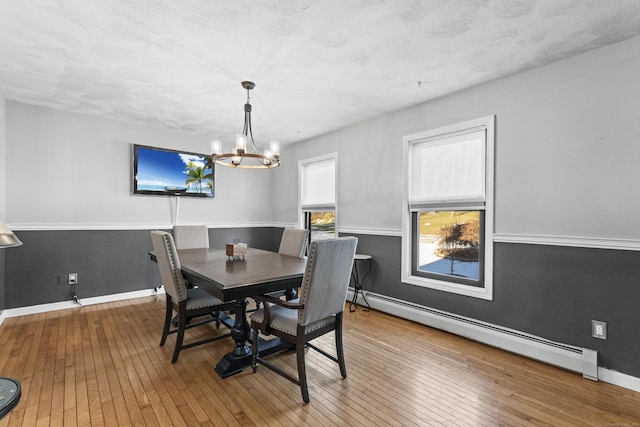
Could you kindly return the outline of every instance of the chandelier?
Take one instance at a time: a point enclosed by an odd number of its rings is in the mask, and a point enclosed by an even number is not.
[[[244,108],[244,126],[242,134],[236,134],[236,146],[232,153],[222,153],[222,142],[219,140],[212,140],[212,152],[213,160],[216,164],[227,167],[253,169],[265,169],[278,167],[280,164],[279,141],[271,141],[269,148],[265,148],[263,153],[260,153],[253,139],[251,123],[251,115],[252,107],[250,103],[250,92],[255,86],[254,82],[246,81],[242,81],[242,86],[247,92],[247,98]],[[247,151],[247,141],[249,138],[254,152]]]

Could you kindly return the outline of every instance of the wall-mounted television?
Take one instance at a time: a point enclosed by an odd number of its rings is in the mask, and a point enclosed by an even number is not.
[[[202,197],[214,197],[214,168],[211,156],[192,152],[153,147],[133,144],[133,194]]]

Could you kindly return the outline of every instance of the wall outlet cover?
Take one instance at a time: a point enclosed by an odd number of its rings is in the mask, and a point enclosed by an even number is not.
[[[607,339],[607,323],[603,321],[592,320],[592,337],[605,340]]]

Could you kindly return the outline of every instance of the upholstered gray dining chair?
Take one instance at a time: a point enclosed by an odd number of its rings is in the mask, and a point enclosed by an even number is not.
[[[165,320],[160,345],[164,345],[169,334],[177,333],[176,341],[172,358],[172,363],[176,362],[181,350],[221,339],[230,336],[230,334],[217,335],[206,339],[183,344],[186,329],[210,323],[215,321],[218,329],[220,325],[219,313],[233,308],[233,303],[225,303],[200,288],[187,288],[185,280],[182,274],[181,267],[174,240],[171,234],[163,231],[151,231],[151,237],[162,281],[166,294],[166,303]],[[177,313],[178,320],[176,329],[171,329],[171,318],[174,309]],[[186,324],[188,320],[203,316],[208,316],[205,320],[195,323]]]
[[[343,349],[342,332],[343,314],[357,242],[357,237],[345,237],[334,239],[312,241],[309,251],[299,300],[286,301],[266,295],[258,298],[265,305],[250,316],[253,333],[252,365],[253,373],[257,371],[258,365],[262,365],[300,386],[303,401],[308,404],[309,398],[305,362],[305,347],[312,348],[338,364],[343,379],[347,376]],[[260,332],[266,335],[274,335],[286,341],[296,345],[298,377],[297,378],[258,355],[258,341]],[[336,357],[310,343],[309,341],[335,330]]]
[[[278,253],[286,255],[299,257],[301,258],[305,256],[309,237],[309,229],[285,228],[282,235],[279,248]],[[277,291],[269,294],[269,296],[280,297],[287,294],[289,298],[295,298],[297,295],[297,289],[292,289],[287,292],[285,291]],[[259,308],[261,304],[259,301],[256,301],[256,308]]]
[[[173,230],[173,236],[177,249],[186,249],[209,248],[209,240],[208,229],[206,225],[174,225]]]
[[[283,232],[278,252],[282,254],[299,257],[305,256],[309,234],[309,229],[285,228]]]

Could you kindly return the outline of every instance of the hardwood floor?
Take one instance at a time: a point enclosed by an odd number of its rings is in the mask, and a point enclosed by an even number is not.
[[[337,365],[312,351],[307,354],[311,404],[303,405],[298,387],[262,367],[255,375],[250,369],[223,380],[214,371],[215,362],[234,347],[231,338],[183,351],[176,365],[170,364],[174,335],[162,349],[159,344],[164,309],[164,296],[158,296],[6,319],[0,327],[0,374],[20,380],[23,396],[17,407],[0,421],[0,426],[124,426],[129,425],[242,426],[361,426],[425,426],[524,426],[528,425],[577,426],[631,426],[640,424],[640,393],[604,383],[587,380],[575,374],[379,312],[345,311],[345,350],[348,378],[342,381]],[[291,352],[276,357],[279,363],[295,372],[295,354]],[[187,338],[212,333],[212,325],[188,331]],[[333,352],[332,334],[316,341]]]

